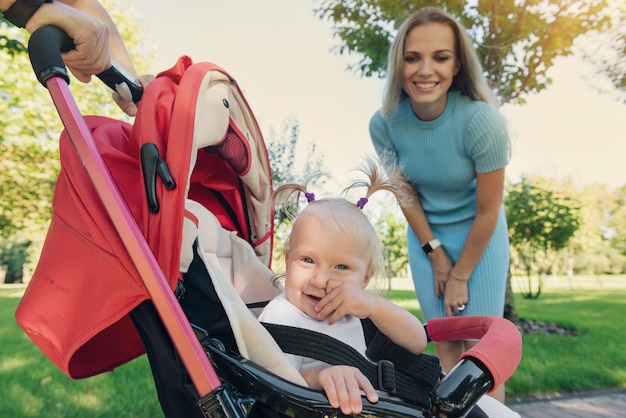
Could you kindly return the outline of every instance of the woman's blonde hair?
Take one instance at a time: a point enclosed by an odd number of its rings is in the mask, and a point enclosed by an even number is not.
[[[375,229],[363,211],[368,199],[375,193],[382,190],[386,190],[395,194],[399,191],[397,186],[384,177],[381,167],[372,160],[368,159],[365,167],[358,170],[367,175],[368,180],[357,180],[350,183],[343,191],[344,196],[349,190],[364,187],[366,190],[363,197],[353,202],[344,197],[326,197],[318,199],[307,188],[313,177],[308,178],[303,184],[289,183],[279,186],[274,193],[275,202],[290,218],[295,219],[292,228],[296,227],[299,219],[309,216],[319,216],[320,210],[324,210],[324,221],[331,230],[365,246],[366,250],[365,256],[369,258],[367,273],[369,277],[373,277],[384,274],[384,252]],[[302,210],[298,212],[298,202],[302,196],[306,197],[308,203]],[[285,251],[289,251],[289,237],[285,244]],[[296,204],[292,203],[295,194]]]
[[[496,105],[492,90],[490,88],[472,41],[463,25],[449,13],[439,8],[433,7],[426,7],[417,11],[407,18],[400,27],[389,51],[387,70],[387,80],[383,99],[382,114],[387,117],[396,109],[401,99],[407,96],[403,89],[404,46],[407,38],[412,29],[423,24],[434,22],[444,24],[450,27],[454,33],[456,61],[461,65],[459,72],[454,76],[451,88],[457,90],[474,100],[479,100]]]

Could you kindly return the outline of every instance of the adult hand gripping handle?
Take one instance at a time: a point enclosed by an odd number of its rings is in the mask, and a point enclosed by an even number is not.
[[[73,41],[64,31],[57,27],[53,26],[45,26],[38,29],[31,35],[28,46],[32,66],[39,82],[45,86],[45,81],[54,76],[61,76],[69,85],[70,79],[67,69],[61,57],[61,52],[71,51],[75,46]],[[130,90],[132,96],[133,102],[138,103],[141,98],[143,91],[141,84],[135,79],[129,75],[115,63],[110,67],[96,76],[109,87],[113,90],[116,90],[115,86],[122,83],[126,83]]]

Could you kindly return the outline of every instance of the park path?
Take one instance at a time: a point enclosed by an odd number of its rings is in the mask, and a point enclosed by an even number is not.
[[[616,388],[618,389],[601,390],[576,393],[571,393],[561,396],[556,396],[540,398],[532,398],[518,399],[507,401],[507,406],[519,413],[524,418],[605,418],[626,417],[626,388]]]

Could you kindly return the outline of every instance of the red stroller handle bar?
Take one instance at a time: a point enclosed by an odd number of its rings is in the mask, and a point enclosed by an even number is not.
[[[46,87],[46,81],[51,77],[55,76],[62,77],[68,85],[70,81],[67,69],[61,57],[61,53],[69,51],[75,48],[74,42],[64,31],[57,27],[53,26],[44,26],[35,31],[31,36],[29,42],[28,47],[31,63],[38,80],[42,84]],[[129,74],[119,67],[113,62],[111,67],[96,75],[104,83],[113,90],[116,90],[116,85],[124,83],[129,87],[134,103],[138,103],[141,98],[143,91],[141,84]]]
[[[96,145],[95,141],[71,94],[67,82],[67,72],[60,57],[60,51],[67,46],[58,28],[44,27],[34,32],[29,43],[29,51],[35,72],[49,92],[67,132],[71,142],[126,249],[142,279],[143,283],[173,342],[201,398],[214,390],[220,389],[221,383],[185,315],[153,253],[124,200]]]
[[[453,317],[437,318],[428,321],[427,327],[429,338],[436,342],[441,341],[469,339],[480,339],[479,343],[462,355],[461,359],[469,358],[476,359],[487,369],[493,378],[495,388],[512,376],[521,360],[522,354],[522,339],[521,334],[515,325],[510,321],[502,317],[480,316]]]

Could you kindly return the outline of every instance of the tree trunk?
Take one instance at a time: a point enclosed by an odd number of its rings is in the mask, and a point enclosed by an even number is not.
[[[515,307],[514,295],[512,290],[511,281],[511,269],[509,263],[509,268],[507,276],[507,283],[505,297],[504,318],[505,318],[511,321],[515,321],[519,320],[519,316]]]

